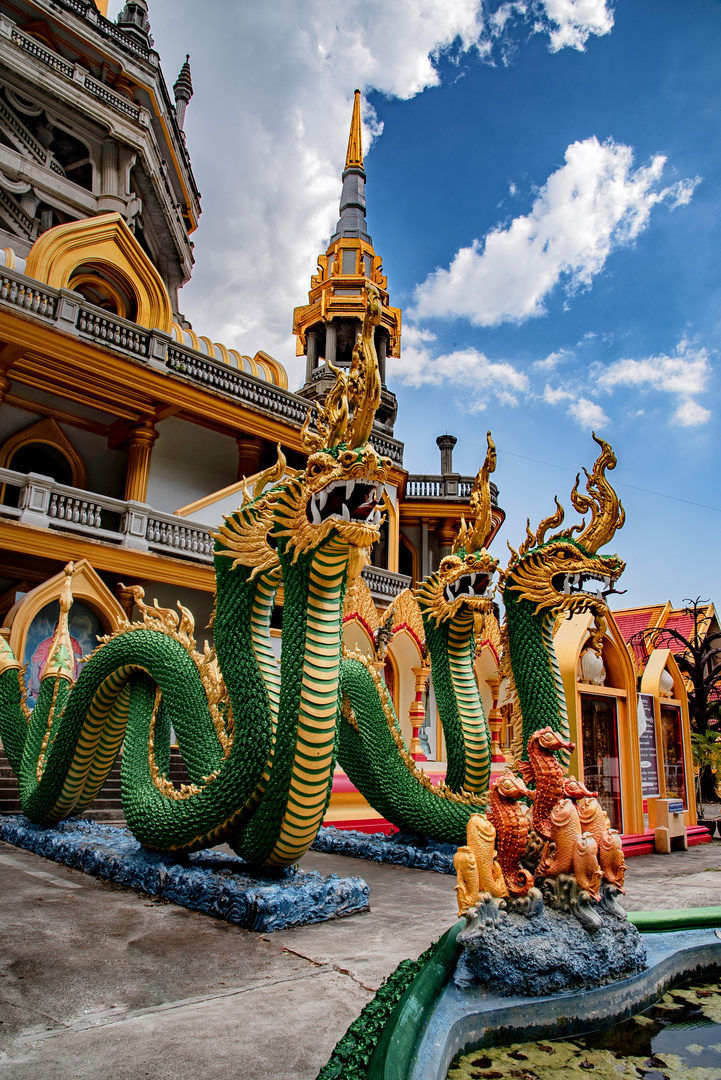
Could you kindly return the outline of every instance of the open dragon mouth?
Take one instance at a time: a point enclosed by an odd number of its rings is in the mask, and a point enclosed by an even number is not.
[[[311,496],[306,508],[306,516],[312,524],[319,525],[333,517],[348,521],[362,521],[371,526],[379,526],[381,522],[381,512],[379,504],[383,496],[383,483],[374,484],[359,480],[349,479],[334,482]]]
[[[444,597],[449,604],[462,597],[477,599],[489,597],[492,575],[485,573],[472,573],[461,575],[456,581],[445,586]]]
[[[598,575],[585,573],[559,575],[554,581],[554,586],[556,590],[564,595],[569,596],[580,594],[586,594],[602,600],[614,593],[620,595],[627,590],[616,590],[615,585],[618,579],[609,575]],[[597,583],[597,588],[588,588],[590,582]]]

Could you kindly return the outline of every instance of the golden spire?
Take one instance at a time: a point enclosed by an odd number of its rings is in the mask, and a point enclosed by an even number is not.
[[[349,449],[355,449],[365,444],[370,436],[373,420],[381,400],[381,384],[374,338],[375,328],[379,325],[382,315],[379,290],[369,283],[366,287],[367,305],[362,331],[357,337],[348,373],[329,363],[329,368],[335,374],[336,380],[318,411],[317,434],[309,430],[313,411],[309,409],[301,431],[301,440],[307,452],[312,453],[322,449],[330,449],[344,442]]]
[[[463,516],[461,520],[461,527],[452,547],[452,552],[455,553],[462,548],[468,553],[483,549],[493,530],[492,501],[490,483],[490,475],[495,471],[497,458],[496,448],[490,431],[487,431],[487,453],[483,464],[476,477],[469,500],[471,513],[476,517],[472,528],[468,527]]]
[[[363,159],[362,136],[360,105],[360,99],[361,91],[356,89],[354,93],[355,94],[347,152],[345,165],[345,169],[354,168],[358,168],[363,169]]]

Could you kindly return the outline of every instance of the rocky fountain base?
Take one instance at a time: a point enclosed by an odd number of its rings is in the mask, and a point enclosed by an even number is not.
[[[565,772],[554,754],[574,747],[549,727],[534,733],[528,741],[529,760],[518,769],[536,785],[530,791],[522,777],[507,770],[491,787],[489,812],[469,818],[466,845],[458,847],[454,860],[459,922],[418,960],[403,961],[341,1040],[317,1080],[445,1080],[455,1056],[482,1048],[532,1040],[562,1038],[606,1027],[646,1009],[670,986],[689,976],[721,965],[721,908],[673,925],[704,928],[665,932],[645,916],[643,937],[616,899],[623,894],[626,869],[620,840],[594,794]]]
[[[502,912],[496,926],[474,926],[472,917],[467,928],[456,939],[464,948],[454,973],[454,982],[457,987],[483,986],[504,995],[543,996],[598,986],[627,978],[643,970],[646,965],[646,949],[639,931],[625,918],[598,910],[598,923],[591,931],[572,916],[545,907],[531,917],[519,914]]]

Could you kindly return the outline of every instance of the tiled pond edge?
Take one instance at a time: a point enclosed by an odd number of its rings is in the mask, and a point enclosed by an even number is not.
[[[538,998],[503,997],[480,988],[460,991],[451,981],[435,1003],[416,1052],[408,1080],[445,1080],[452,1061],[456,1055],[484,1045],[502,1045],[510,1042],[567,1037],[617,1022],[646,1008],[676,982],[721,964],[721,941],[711,928],[644,935],[648,956],[647,970],[628,979],[592,990]]]

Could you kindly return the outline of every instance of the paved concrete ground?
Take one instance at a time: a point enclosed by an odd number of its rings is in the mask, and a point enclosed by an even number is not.
[[[342,920],[261,936],[168,904],[157,903],[0,842],[0,1077],[4,1080],[176,1080],[180,1076],[203,1080],[313,1080],[341,1034],[401,958],[417,955],[456,919],[452,877],[310,852],[303,864],[320,871],[364,876],[371,886],[371,913]],[[628,909],[721,905],[721,841],[683,853],[630,859],[627,904]]]

